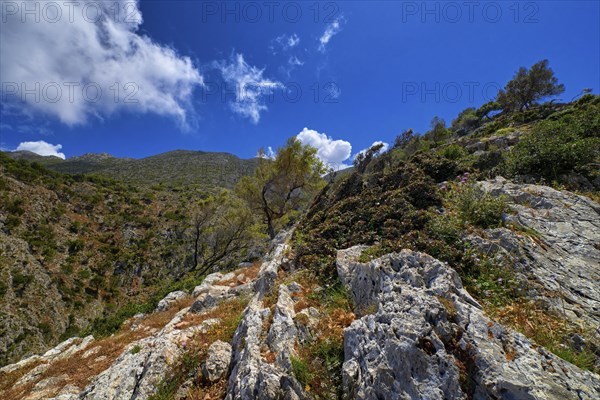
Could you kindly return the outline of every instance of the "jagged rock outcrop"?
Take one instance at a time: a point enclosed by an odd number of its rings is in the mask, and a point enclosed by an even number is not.
[[[360,293],[372,293],[376,311],[353,322],[344,332],[345,360],[343,367],[345,394],[351,398],[360,399],[382,398],[391,399],[427,398],[432,399],[492,398],[504,399],[596,399],[600,393],[600,377],[569,364],[540,347],[535,346],[527,338],[496,323],[485,316],[480,306],[464,289],[456,272],[445,264],[425,254],[408,250],[388,255],[367,263],[358,263],[357,258],[362,249],[358,247],[338,252],[338,273],[358,304],[366,303]]]
[[[278,270],[287,261],[285,255],[288,248],[286,244],[278,243],[271,255],[262,265],[255,286],[255,293],[248,306],[236,331],[233,341],[233,368],[229,379],[226,400],[241,399],[309,399],[310,397],[292,375],[289,356],[293,349],[293,344],[296,339],[297,331],[294,325],[293,316],[294,311],[293,302],[290,297],[290,287],[281,284],[275,313],[271,327],[265,338],[264,325],[271,316],[271,310],[263,305],[263,298],[274,288]],[[261,351],[264,346],[273,351],[279,351],[273,364],[264,359]]]
[[[111,367],[97,376],[94,380],[83,392],[78,395],[77,399],[102,400],[122,400],[146,399],[156,392],[156,386],[164,377],[174,362],[181,354],[187,341],[196,333],[206,331],[212,325],[221,322],[213,319],[207,320],[198,325],[183,329],[176,328],[188,311],[186,307],[178,313],[162,330],[155,335],[130,344],[117,360],[113,363]]]
[[[496,253],[508,260],[515,269],[529,279],[530,284],[528,297],[543,301],[551,309],[577,323],[596,328],[598,336],[600,333],[600,235],[600,205],[586,197],[577,195],[566,191],[559,191],[546,186],[518,184],[512,183],[501,178],[479,183],[483,189],[497,196],[505,196],[516,214],[507,216],[507,220],[515,222],[529,230],[529,234],[520,234],[505,228],[487,230],[487,237],[471,236],[467,239],[489,254]]]

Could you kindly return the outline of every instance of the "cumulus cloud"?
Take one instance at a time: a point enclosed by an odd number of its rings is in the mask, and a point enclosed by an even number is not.
[[[377,156],[378,155],[385,152],[389,149],[389,144],[385,142],[381,141],[376,141],[370,146],[360,151],[351,158],[355,159],[359,154],[363,154],[372,147],[378,145],[382,145],[381,149],[377,152]]]
[[[92,116],[102,118],[120,110],[138,113],[153,113],[176,118],[184,126],[189,122],[191,97],[194,88],[203,85],[203,78],[189,57],[183,57],[170,47],[159,44],[140,32],[142,17],[137,0],[116,0],[109,2],[82,0],[77,2],[53,2],[47,7],[41,2],[32,2],[28,9],[38,7],[41,18],[36,22],[35,15],[24,15],[25,2],[16,2],[9,8],[3,8],[3,20],[0,26],[0,43],[2,50],[0,61],[3,100],[29,114],[43,113],[54,116],[67,125],[83,124]]]
[[[303,143],[311,145],[317,149],[317,156],[328,166],[336,170],[342,169],[349,166],[343,163],[350,157],[352,150],[352,146],[348,141],[342,140],[335,140],[323,133],[318,132],[305,127],[296,137]]]
[[[319,39],[319,43],[318,50],[324,53],[327,45],[334,35],[338,34],[341,30],[341,25],[344,19],[337,19],[332,22],[328,24],[323,34]]]
[[[227,62],[223,61],[215,63],[218,69],[219,69],[226,84],[230,86],[230,89],[235,90],[235,100],[230,102],[230,106],[232,111],[250,119],[256,125],[259,121],[261,116],[261,112],[269,109],[265,104],[265,98],[271,95],[275,89],[284,87],[284,85],[280,82],[263,77],[264,70],[248,64],[244,59],[243,54],[236,54]]]
[[[61,144],[54,145],[43,141],[31,141],[29,142],[21,142],[18,146],[15,151],[29,151],[37,154],[43,156],[54,156],[65,160],[65,153],[58,152],[63,148]]]

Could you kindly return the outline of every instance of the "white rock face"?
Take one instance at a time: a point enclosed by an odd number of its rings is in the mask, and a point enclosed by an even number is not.
[[[102,400],[122,400],[146,399],[156,392],[156,385],[161,381],[170,370],[170,367],[184,351],[184,345],[195,333],[205,331],[214,323],[209,320],[205,321],[201,324],[184,329],[175,328],[182,321],[189,308],[184,308],[160,331],[154,335],[130,344],[108,369],[98,375],[88,387],[79,395],[79,399]]]
[[[187,297],[189,295],[183,291],[175,291],[170,293],[158,303],[157,308],[156,306],[155,312],[160,312],[165,311],[168,309],[178,301]]]
[[[269,308],[263,307],[262,298],[274,288],[278,270],[286,262],[285,255],[288,246],[283,244],[284,236],[261,267],[254,287],[255,293],[249,304],[235,333],[233,341],[233,366],[229,379],[226,400],[277,399],[290,399],[299,400],[312,398],[304,390],[297,380],[292,376],[289,355],[292,353],[297,334],[293,319],[295,312],[289,289],[286,285],[281,285],[275,313],[266,341],[263,336],[263,325],[271,315]],[[261,349],[265,345],[272,351],[278,351],[276,362],[272,364],[266,361],[261,354]]]
[[[202,366],[202,373],[204,378],[211,382],[219,380],[223,375],[227,373],[231,360],[232,348],[230,344],[219,340],[210,345],[208,352],[208,356],[206,361]]]
[[[520,235],[508,229],[487,230],[487,238],[469,237],[473,243],[489,252],[500,252],[502,256],[510,260],[512,265],[534,283],[532,297],[541,300],[558,313],[577,323],[584,323],[597,329],[600,336],[600,252],[600,205],[586,197],[563,191],[558,191],[545,186],[515,184],[498,177],[496,180],[480,182],[481,187],[492,194],[507,196],[512,207],[516,211],[516,215],[508,217],[533,231],[535,240],[525,235]]]
[[[354,321],[345,332],[345,358],[343,373],[345,394],[351,399],[555,399],[597,399],[600,392],[600,377],[571,365],[543,349],[535,346],[525,336],[509,330],[486,317],[477,303],[463,288],[456,272],[443,263],[425,254],[406,250],[363,264],[355,260],[361,248],[352,248],[338,253],[338,269],[341,278],[359,304],[365,304],[363,293],[371,293],[377,308],[376,312]]]

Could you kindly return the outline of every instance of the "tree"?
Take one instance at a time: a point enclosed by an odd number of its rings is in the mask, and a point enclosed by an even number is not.
[[[267,158],[263,149],[259,150],[259,164],[254,175],[242,178],[236,187],[236,191],[251,209],[262,215],[263,221],[267,226],[268,236],[272,239],[276,236],[276,229],[282,222],[286,222],[296,213],[306,206],[314,194],[323,187],[324,181],[321,177],[326,171],[325,166],[316,155],[317,150],[309,145],[303,145],[295,136],[287,140],[286,147],[278,149],[274,159]]]
[[[462,131],[468,132],[478,127],[480,122],[480,117],[477,116],[475,108],[470,107],[464,110],[458,115],[456,119],[452,121],[451,127],[455,132]]]
[[[227,192],[223,192],[216,196],[210,196],[196,204],[192,212],[192,227],[191,225],[193,248],[193,268],[203,274],[220,263],[238,256],[252,245],[256,236],[254,229],[255,221],[251,212],[240,199],[236,198]]]
[[[446,123],[444,119],[436,116],[430,121],[431,130],[425,133],[423,136],[424,139],[431,140],[434,142],[438,142],[447,138],[450,133],[446,127]]]
[[[520,67],[512,80],[508,82],[504,89],[498,93],[497,101],[504,111],[522,111],[536,104],[536,101],[546,97],[560,94],[564,92],[565,88],[563,84],[558,84],[558,79],[554,76],[554,72],[549,67],[548,60],[543,60],[533,65],[528,71],[525,67]]]
[[[366,169],[371,160],[378,155],[380,151],[384,146],[382,142],[375,144],[365,151],[362,151],[357,154],[353,162],[353,164],[359,173],[363,173]]]
[[[414,138],[414,133],[413,131],[410,127],[409,129],[405,131],[400,135],[397,136],[394,142],[393,148],[399,148],[401,149],[406,147]]]
[[[481,119],[485,118],[490,119],[490,118],[489,114],[495,111],[500,111],[502,108],[500,104],[496,101],[491,101],[484,104],[478,109],[475,112],[476,116]]]

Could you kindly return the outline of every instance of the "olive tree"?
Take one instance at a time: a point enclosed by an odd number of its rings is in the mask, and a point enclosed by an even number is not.
[[[564,85],[559,83],[552,70],[549,66],[548,60],[542,60],[532,66],[529,70],[524,67],[519,68],[512,80],[508,82],[504,89],[498,93],[497,101],[504,111],[522,111],[529,108],[539,100],[549,96],[553,96],[563,93],[565,89]]]
[[[260,215],[266,225],[269,237],[274,239],[277,229],[305,207],[312,198],[325,185],[322,176],[326,170],[324,165],[316,155],[317,150],[309,145],[302,144],[296,137],[291,137],[287,142],[285,146],[277,150],[274,158],[267,157],[263,149],[259,151],[259,164],[254,175],[242,178],[236,187],[236,192],[240,198],[244,199],[249,207]]]

